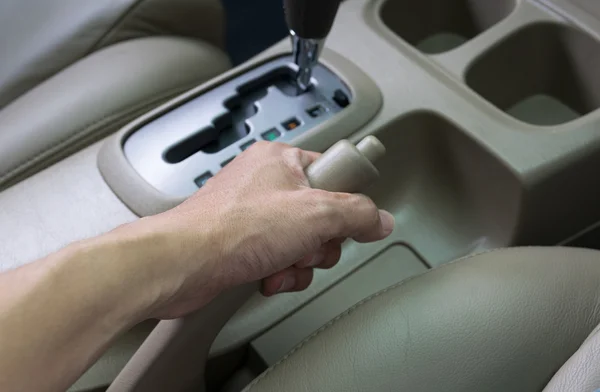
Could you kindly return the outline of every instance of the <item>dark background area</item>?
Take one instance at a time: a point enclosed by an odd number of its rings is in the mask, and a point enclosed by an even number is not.
[[[287,36],[287,30],[283,10],[283,0],[221,0],[227,12],[227,50],[235,66],[241,63]]]

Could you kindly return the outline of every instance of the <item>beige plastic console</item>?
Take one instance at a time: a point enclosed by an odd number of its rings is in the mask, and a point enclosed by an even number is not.
[[[551,245],[567,241],[600,222],[600,183],[597,175],[600,157],[600,2],[593,0],[346,0],[342,4],[324,54],[324,63],[343,75],[348,86],[370,85],[376,93],[348,112],[373,113],[360,121],[349,120],[343,128],[329,123],[297,143],[321,152],[345,137],[354,143],[372,134],[384,143],[388,153],[379,161],[380,180],[365,193],[396,216],[397,228],[391,237],[377,244],[345,243],[341,263],[332,270],[318,271],[310,288],[301,293],[265,298],[255,295],[226,323],[212,347],[211,355],[219,355],[254,340],[271,362],[278,354],[261,349],[277,342],[283,331],[273,328],[303,309],[321,309],[319,299],[376,261],[379,275],[395,276],[398,280],[419,272],[415,257],[431,268],[471,253],[509,245]],[[167,200],[159,209],[150,197],[121,201],[103,179],[96,164],[102,144],[98,143],[0,193],[0,270],[20,266],[79,239],[97,235],[137,218],[126,205],[138,202],[137,213],[156,213],[179,201]],[[287,39],[250,62],[175,99],[138,121],[142,122],[267,59],[290,52]],[[313,331],[315,324],[305,323],[290,335],[290,345]],[[409,273],[397,273],[387,261],[379,264],[380,258],[391,254]],[[141,185],[123,174],[123,181],[114,181],[113,188]],[[103,359],[97,367],[105,369],[113,358]],[[127,166],[112,165],[112,171],[127,171]],[[104,383],[116,375],[107,371]],[[360,71],[350,75],[343,66]],[[340,69],[335,58],[343,59]],[[121,133],[133,130],[134,123]]]

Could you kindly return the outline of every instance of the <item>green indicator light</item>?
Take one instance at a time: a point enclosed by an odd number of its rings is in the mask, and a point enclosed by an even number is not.
[[[277,139],[281,136],[281,134],[277,129],[273,128],[263,133],[262,136],[265,140],[269,141],[273,141]]]

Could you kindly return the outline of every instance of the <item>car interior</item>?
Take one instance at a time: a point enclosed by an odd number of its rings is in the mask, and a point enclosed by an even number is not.
[[[595,180],[600,163],[600,5],[597,0],[275,0],[271,1],[193,0],[3,0],[0,4],[0,184],[0,271],[6,271],[41,258],[75,241],[105,233],[122,224],[169,210],[186,200],[243,151],[259,140],[281,142],[325,154],[306,173],[315,188],[344,192],[362,192],[396,217],[396,231],[384,241],[368,244],[346,241],[340,263],[334,269],[316,271],[313,283],[306,291],[264,298],[256,283],[232,289],[189,317],[170,321],[147,320],[128,331],[68,390],[72,392],[407,391],[600,391],[600,182]],[[251,43],[255,24],[257,34],[270,27],[283,34]],[[227,25],[233,11],[246,29]]]

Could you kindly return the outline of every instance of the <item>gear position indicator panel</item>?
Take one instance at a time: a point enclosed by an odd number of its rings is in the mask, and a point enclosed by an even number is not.
[[[295,81],[297,68],[290,55],[273,60],[245,73],[197,97],[143,126],[129,136],[124,145],[125,156],[138,174],[154,187],[165,194],[177,197],[188,197],[237,156],[259,140],[274,141],[287,143],[331,118],[351,104],[352,96],[347,86],[333,73],[323,65],[317,65],[313,72],[311,89],[301,93]]]

